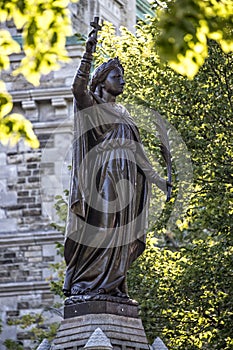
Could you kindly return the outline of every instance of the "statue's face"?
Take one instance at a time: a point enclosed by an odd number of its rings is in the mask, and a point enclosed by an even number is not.
[[[116,96],[120,95],[123,91],[124,86],[125,82],[123,78],[122,72],[121,72],[120,68],[117,67],[110,71],[105,80],[103,83],[103,87],[105,90],[107,92],[114,96]]]

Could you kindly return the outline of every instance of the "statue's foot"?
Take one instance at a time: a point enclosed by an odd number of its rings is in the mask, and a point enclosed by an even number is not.
[[[80,295],[84,295],[89,293],[90,291],[89,289],[85,290],[81,290],[80,287],[79,287],[75,285],[74,284],[71,288],[71,294],[70,294],[71,296]]]
[[[63,291],[63,294],[67,297],[69,297],[71,294],[70,290],[65,289],[61,290]]]
[[[86,302],[88,298],[87,299],[85,295],[71,295],[71,296],[66,298],[64,302],[65,305],[71,305],[73,304]]]
[[[130,299],[129,295],[121,291],[117,288],[117,289],[112,292],[111,293],[112,296],[125,299]]]
[[[121,291],[117,287],[115,290],[108,293],[107,292],[104,288],[101,288],[96,291],[92,291],[89,289],[85,290],[81,290],[78,286],[73,285],[70,294],[65,294],[65,291],[64,294],[68,297],[65,301],[65,305],[67,305],[85,302],[90,301],[110,301],[120,303],[132,304],[136,304],[138,303],[134,300],[130,299],[129,295],[128,294]]]

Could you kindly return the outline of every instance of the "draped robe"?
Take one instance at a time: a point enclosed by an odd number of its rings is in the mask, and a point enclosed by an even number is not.
[[[142,147],[138,130],[127,110],[122,105],[105,103],[97,96],[93,95],[93,106],[78,112],[75,101],[73,154],[69,209],[68,213],[64,254],[67,267],[64,285],[65,295],[96,293],[104,293],[114,295],[127,293],[126,284],[126,274],[131,264],[143,251],[145,247],[145,232],[147,224],[147,214],[150,186],[146,176],[150,173],[155,173],[146,157]]]
[[[107,77],[111,69],[118,67],[123,75],[123,69],[119,64],[119,59],[110,60],[98,67],[92,78],[91,91],[88,89],[88,85],[92,56],[91,52],[85,52],[75,75],[72,87],[74,96],[74,133],[72,169],[64,254],[67,267],[64,284],[64,294],[68,296],[90,294],[90,295],[103,294],[125,297],[127,293],[126,278],[127,272],[131,264],[145,250],[145,236],[150,188],[150,182],[157,184],[159,188],[166,191],[166,181],[155,172],[143,149],[137,127],[126,109],[121,105],[114,103],[107,103],[100,98],[101,85]]]

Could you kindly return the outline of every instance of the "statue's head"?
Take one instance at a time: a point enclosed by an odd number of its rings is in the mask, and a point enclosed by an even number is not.
[[[111,59],[106,62],[105,62],[95,69],[94,73],[93,73],[90,85],[90,90],[94,93],[95,93],[101,97],[102,97],[102,90],[105,85],[109,85],[108,86],[111,90],[111,83],[113,86],[113,95],[114,93],[114,84],[118,85],[120,87],[117,89],[115,89],[115,94],[116,96],[123,92],[124,81],[123,78],[124,70],[118,58],[119,57],[112,59]]]

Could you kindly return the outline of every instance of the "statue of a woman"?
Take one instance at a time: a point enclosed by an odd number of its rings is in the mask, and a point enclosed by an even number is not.
[[[108,297],[128,298],[126,282],[126,274],[131,264],[143,251],[145,247],[145,235],[150,183],[154,183],[165,193],[169,184],[156,173],[146,156],[141,143],[137,127],[126,109],[116,102],[116,97],[122,93],[125,84],[123,76],[124,70],[118,58],[112,59],[102,64],[94,72],[88,89],[88,85],[93,52],[96,44],[96,33],[94,29],[90,34],[86,44],[86,49],[74,79],[72,88],[74,97],[74,132],[73,155],[69,210],[67,222],[67,231],[64,254],[67,267],[63,291],[65,295],[74,299]]]

